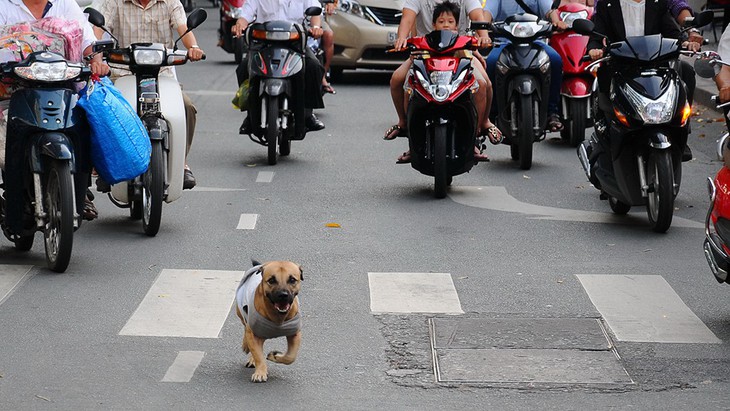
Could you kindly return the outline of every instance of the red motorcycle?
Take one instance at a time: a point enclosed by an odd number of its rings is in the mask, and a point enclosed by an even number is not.
[[[433,176],[435,181],[434,191],[436,198],[444,198],[453,176],[470,171],[474,164],[474,151],[477,129],[477,114],[473,100],[472,91],[478,84],[472,72],[471,59],[468,52],[477,49],[478,43],[476,38],[468,36],[460,36],[451,30],[434,31],[423,37],[415,37],[408,40],[408,45],[413,61],[406,89],[409,99],[407,115],[407,126],[412,167],[423,174]],[[472,30],[483,29],[478,25],[485,23],[472,23]]]
[[[246,51],[244,36],[234,37],[231,30],[238,18],[242,17],[242,8],[245,0],[220,0],[219,15],[220,13],[219,40],[219,46],[228,53],[234,53],[235,63],[240,64]]]
[[[561,132],[561,137],[572,146],[576,147],[584,140],[586,127],[590,124],[590,99],[594,75],[584,70],[590,62],[583,60],[583,56],[587,54],[586,47],[590,36],[580,35],[573,30],[569,29],[553,34],[548,44],[554,48],[561,57],[563,62],[563,79],[561,89],[562,112],[566,126]],[[594,9],[578,3],[569,3],[559,7],[557,11],[561,20],[571,27],[574,20],[579,19],[590,19]]]

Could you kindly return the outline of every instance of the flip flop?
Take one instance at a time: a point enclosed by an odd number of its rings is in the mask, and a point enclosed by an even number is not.
[[[332,95],[336,94],[336,90],[329,84],[324,84],[326,85],[322,85],[322,89],[325,93],[334,94]]]
[[[396,124],[396,125],[391,126],[386,132],[383,138],[384,140],[388,141],[393,140],[398,137],[404,137],[408,136],[406,130],[402,127]]]
[[[96,219],[98,216],[98,212],[92,200],[86,197],[84,201],[83,216],[82,216],[84,220],[89,221]]]
[[[479,148],[475,146],[474,155],[474,160],[477,162],[488,162],[490,161],[489,157],[485,154],[483,154]]]
[[[564,127],[558,115],[557,114],[553,114],[549,116],[548,115],[548,120],[547,127],[550,132],[555,132],[563,130]]]
[[[493,125],[482,131],[481,136],[486,136],[493,145],[497,145],[501,143],[505,139],[502,133],[496,125]]]
[[[398,157],[396,163],[399,164],[403,164],[410,163],[411,161],[411,156],[410,151],[407,151]]]

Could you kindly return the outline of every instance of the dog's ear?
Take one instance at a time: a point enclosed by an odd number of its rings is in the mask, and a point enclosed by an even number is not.
[[[256,266],[261,265],[261,263],[254,259],[252,259],[251,262],[252,262],[252,266]]]
[[[298,265],[298,267],[300,271],[300,279],[302,282],[304,278],[303,277],[303,267],[300,265]]]

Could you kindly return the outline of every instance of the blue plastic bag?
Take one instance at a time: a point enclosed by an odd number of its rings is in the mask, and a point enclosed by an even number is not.
[[[151,145],[148,133],[136,112],[124,98],[119,91],[107,77],[103,77],[98,81],[90,80],[85,88],[81,90],[78,104],[85,110],[91,130],[91,155],[94,166],[100,176],[107,182],[111,184],[133,179],[146,171],[149,165],[151,153]]]

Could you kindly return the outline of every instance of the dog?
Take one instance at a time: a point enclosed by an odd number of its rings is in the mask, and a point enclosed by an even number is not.
[[[244,327],[242,346],[243,352],[249,354],[246,368],[255,368],[251,382],[266,382],[268,378],[268,369],[266,360],[287,365],[293,363],[297,357],[301,342],[301,319],[298,298],[303,278],[302,266],[289,261],[272,261],[262,264],[252,260],[254,267],[247,270],[236,291],[236,312]],[[283,354],[277,351],[272,351],[264,358],[263,346],[265,339],[287,337],[287,352]]]

